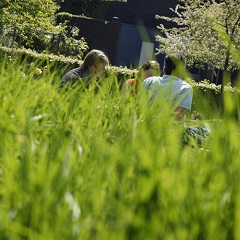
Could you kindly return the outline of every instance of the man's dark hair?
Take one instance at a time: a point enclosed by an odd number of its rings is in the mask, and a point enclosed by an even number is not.
[[[170,75],[171,75],[174,70],[175,70],[176,66],[172,60],[172,59],[173,58],[168,55],[166,55],[164,61],[165,74]]]
[[[179,67],[178,65],[181,61],[182,60],[178,58],[173,56],[167,55],[166,54],[164,61],[165,74],[170,75],[172,75],[174,71],[175,72],[176,72],[178,67]]]

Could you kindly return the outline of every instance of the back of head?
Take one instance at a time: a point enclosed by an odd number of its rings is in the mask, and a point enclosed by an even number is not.
[[[143,64],[139,70],[143,69],[141,70],[145,71],[150,69],[159,71],[160,74],[160,70],[159,63],[153,60],[152,61],[148,61]]]
[[[99,50],[93,49],[86,55],[81,66],[83,66],[81,67],[88,70],[93,66],[97,66],[103,63],[103,64],[108,65],[109,63],[108,57],[107,57],[103,51]]]
[[[181,59],[178,58],[174,56],[166,55],[164,61],[164,74],[169,75],[178,75],[182,72],[182,68],[183,64],[181,60]]]
[[[146,62],[140,67],[137,77],[138,78],[142,80],[143,80],[148,77],[155,76],[159,76],[160,74],[160,66],[158,62],[153,60],[152,61],[148,61]]]

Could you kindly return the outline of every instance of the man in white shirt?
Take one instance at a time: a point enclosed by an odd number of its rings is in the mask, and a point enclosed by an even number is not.
[[[187,110],[191,110],[192,101],[193,93],[192,87],[187,83],[181,80],[180,78],[183,72],[183,64],[181,60],[175,57],[170,57],[172,56],[167,55],[164,60],[163,75],[161,78],[160,76],[154,77],[150,77],[144,80],[143,85],[145,89],[146,89],[150,96],[150,103],[157,100],[158,96],[160,96],[171,103],[174,108],[174,113],[177,120],[182,120],[184,117]]]

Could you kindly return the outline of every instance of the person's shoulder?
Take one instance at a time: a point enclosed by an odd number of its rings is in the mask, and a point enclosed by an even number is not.
[[[77,81],[79,77],[81,77],[79,73],[81,71],[80,67],[76,68],[75,68],[68,71],[63,77],[61,81],[62,84],[73,81],[73,82]]]
[[[181,80],[181,84],[180,82],[179,87],[181,88],[181,92],[183,92],[188,95],[191,96],[193,95],[193,89],[191,85],[185,81],[183,80]]]
[[[161,78],[161,76],[151,76],[147,78],[143,81],[148,80],[160,80]]]
[[[157,81],[160,81],[161,79],[161,77],[159,76],[153,76],[146,78],[143,82],[143,84],[148,84],[153,83]]]
[[[86,70],[80,67],[78,67],[71,70],[71,72],[73,72],[77,74],[82,73],[84,73],[85,75],[86,71]]]
[[[128,79],[127,78],[126,83],[133,84],[134,84],[134,79]]]
[[[174,76],[169,76],[169,79],[171,79],[175,81],[175,84],[180,85],[186,88],[192,88],[192,87],[188,82],[181,78]]]
[[[192,89],[192,87],[189,83],[184,80],[180,80],[182,81],[182,85],[186,88]]]

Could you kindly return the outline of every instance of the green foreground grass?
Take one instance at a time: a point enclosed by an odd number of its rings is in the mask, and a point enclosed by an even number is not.
[[[170,116],[170,111],[158,111],[159,108],[148,108],[145,96],[140,94],[139,98],[124,101],[116,80],[113,76],[104,81],[98,95],[94,95],[93,87],[84,92],[77,88],[59,92],[58,84],[59,78],[57,72],[51,73],[46,71],[42,77],[36,77],[33,69],[13,63],[5,66],[2,62],[0,72],[0,239],[119,239],[219,239],[240,239],[240,194],[239,190],[240,156],[239,140],[238,103],[229,94],[225,100],[226,111],[222,118],[212,119],[211,104],[202,97],[201,102],[205,107],[200,106],[202,116],[211,116],[211,119],[194,120],[186,124],[208,126],[212,131],[203,148],[182,145],[181,140],[183,129],[182,124],[176,124]],[[25,77],[21,77],[23,72],[27,73]]]

